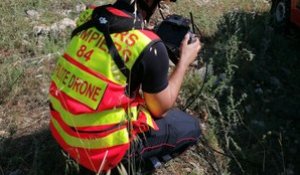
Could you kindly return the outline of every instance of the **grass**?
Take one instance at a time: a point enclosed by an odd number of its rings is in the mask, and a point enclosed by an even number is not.
[[[230,171],[239,174],[283,174],[300,171],[294,166],[298,159],[290,152],[295,152],[297,146],[292,144],[295,136],[300,134],[296,131],[298,127],[290,124],[298,120],[299,110],[295,109],[296,104],[299,104],[299,97],[297,91],[299,85],[297,76],[299,72],[297,68],[293,66],[299,62],[299,38],[298,29],[291,28],[289,34],[276,33],[274,29],[269,25],[270,17],[267,11],[260,11],[257,5],[252,6],[250,2],[242,1],[237,9],[226,12],[221,18],[218,24],[212,40],[206,43],[204,58],[213,60],[214,73],[210,77],[210,81],[206,83],[209,88],[201,95],[192,108],[197,111],[205,103],[208,107],[211,119],[210,121],[213,132],[217,134],[219,143],[227,154],[226,155],[230,161]],[[188,78],[186,88],[190,88],[195,87],[195,84]],[[213,99],[217,99],[218,103],[209,103],[209,101],[216,101]],[[211,80],[216,83],[211,87]],[[229,1],[224,1],[225,6]],[[234,5],[233,0],[229,4]],[[286,77],[287,73],[290,77]]]
[[[184,108],[193,95],[197,97],[187,111],[196,115],[200,115],[206,124],[205,137],[201,143],[157,171],[156,174],[272,174],[287,174],[300,172],[298,165],[299,127],[295,124],[299,119],[299,93],[300,85],[298,64],[300,53],[299,34],[297,29],[291,28],[290,34],[277,33],[269,24],[270,18],[268,11],[270,6],[266,1],[254,0],[221,0],[198,4],[191,0],[177,2],[176,6],[171,9],[188,17],[191,10],[194,14],[195,21],[201,30],[204,40],[204,44],[201,56],[208,69],[208,74],[205,83],[199,70],[193,68],[187,75],[178,102],[179,107]],[[49,118],[47,97],[50,78],[57,56],[61,54],[69,39],[70,28],[61,34],[35,35],[32,28],[37,25],[49,26],[66,17],[73,19],[77,18],[76,5],[83,3],[95,3],[95,1],[55,1],[28,0],[22,1],[5,0],[0,2],[1,15],[0,22],[0,139],[0,174],[20,173],[27,174],[78,174],[78,165],[68,158],[62,155],[57,145],[51,137],[47,128]],[[26,10],[36,10],[41,16],[37,19],[31,19],[26,14]],[[203,85],[203,90],[198,94]]]
[[[68,174],[64,172],[68,161],[61,154],[57,144],[52,139],[49,133],[48,126],[49,116],[47,99],[51,72],[55,64],[56,57],[61,54],[69,38],[67,35],[55,35],[35,36],[33,32],[34,25],[50,25],[62,19],[66,16],[61,13],[66,9],[70,9],[74,10],[78,2],[70,1],[41,1],[37,0],[17,1],[5,0],[0,2],[1,17],[0,20],[1,27],[0,32],[1,39],[0,44],[0,143],[0,174],[20,173],[23,174],[37,174],[39,175],[52,173],[55,174]],[[26,13],[27,10],[36,10],[41,16],[37,19],[30,19]],[[67,17],[73,18],[76,14],[71,14]],[[69,174],[75,174],[70,170]]]
[[[174,11],[179,14],[189,17],[189,13],[192,12],[194,15],[195,21],[201,30],[203,36],[207,37],[211,37],[215,35],[219,30],[219,26],[220,21],[223,17],[223,15],[229,12],[236,11],[252,12],[256,14],[259,13],[264,12],[269,9],[269,5],[266,1],[258,0],[253,1],[245,0],[227,0],[211,1],[207,1],[207,3],[195,3],[198,2],[204,2],[206,1],[189,0],[184,1],[178,1],[174,7]],[[186,7],[189,3],[190,5],[187,11]]]

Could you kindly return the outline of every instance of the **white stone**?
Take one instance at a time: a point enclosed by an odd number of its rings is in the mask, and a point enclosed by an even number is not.
[[[76,22],[74,20],[67,18],[65,18],[60,21],[51,25],[50,30],[51,28],[51,31],[57,32],[61,32],[67,29],[68,28],[74,29],[76,26]]]
[[[79,13],[85,10],[86,9],[86,5],[84,4],[78,4],[80,5],[76,5],[75,9],[77,13]]]
[[[68,10],[70,9],[66,10],[64,10],[58,14],[61,14],[63,16],[68,16],[71,12],[72,14],[72,10]]]
[[[0,132],[0,137],[4,137],[4,138],[9,136],[9,133],[7,131],[3,130],[1,131]]]
[[[38,13],[36,10],[27,10],[26,13],[27,14],[29,18],[34,19],[39,19],[40,17],[39,11]]]
[[[33,33],[36,35],[45,35],[49,34],[50,30],[50,28],[48,26],[44,25],[37,25],[39,26],[34,26],[33,29]]]
[[[200,6],[207,4],[212,0],[194,0],[195,3]]]

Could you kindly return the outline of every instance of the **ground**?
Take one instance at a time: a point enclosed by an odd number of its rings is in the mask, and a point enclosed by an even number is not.
[[[186,0],[177,2],[176,6],[164,7],[164,13],[176,12],[188,17],[189,11],[193,13],[202,35],[203,49],[199,59],[199,64],[195,64],[188,73],[178,101],[177,106],[196,116],[202,120],[203,134],[201,142],[183,154],[157,170],[154,174],[191,174],[299,174],[299,160],[298,156],[299,148],[299,128],[296,124],[299,120],[300,83],[299,79],[300,41],[299,30],[293,26],[283,32],[278,32],[270,23],[269,2],[262,0],[220,0],[216,1],[202,0]],[[0,2],[1,15],[0,42],[0,174],[16,175],[27,174],[77,174],[76,165],[73,161],[62,155],[59,148],[50,135],[48,127],[49,120],[48,97],[48,90],[51,73],[55,65],[57,57],[61,54],[66,46],[70,33],[75,25],[75,20],[86,5],[95,1],[85,1],[81,3],[69,0],[63,1],[52,0],[48,1],[30,0],[19,1],[5,0]],[[98,1],[98,6],[108,1]]]

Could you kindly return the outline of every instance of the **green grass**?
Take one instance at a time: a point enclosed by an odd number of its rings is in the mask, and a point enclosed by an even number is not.
[[[230,10],[221,16],[217,26],[213,39],[204,44],[204,58],[213,60],[214,73],[206,84],[210,88],[204,88],[204,92],[191,108],[197,111],[205,103],[211,113],[210,118],[211,127],[218,137],[218,142],[223,148],[231,162],[230,166],[231,172],[239,174],[243,173],[250,174],[284,174],[288,172],[299,172],[299,169],[293,166],[299,162],[294,154],[299,145],[294,143],[295,138],[300,135],[298,126],[291,124],[299,120],[299,111],[296,106],[299,105],[299,77],[299,70],[296,65],[298,65],[300,56],[299,39],[299,29],[290,28],[291,34],[276,33],[274,28],[269,25],[270,17],[268,11],[260,11],[259,6],[251,4],[249,1],[242,1],[237,8],[239,10]],[[195,83],[191,82],[189,77],[185,86],[191,89],[195,87]],[[218,103],[209,103],[209,100],[213,102],[216,98]],[[224,1],[225,9],[229,1]],[[232,1],[230,4],[236,7],[236,4]],[[216,83],[212,86],[211,80]],[[214,136],[208,135],[208,139]]]
[[[5,0],[0,2],[0,9],[1,13],[0,24],[0,35],[1,39],[0,44],[0,135],[0,174],[20,173],[25,174],[36,174],[40,175],[45,174],[65,174],[65,166],[68,165],[67,160],[61,154],[57,144],[51,138],[48,128],[49,115],[48,110],[48,91],[50,80],[50,76],[56,60],[57,56],[61,54],[66,44],[69,39],[69,35],[57,35],[35,36],[33,32],[34,25],[44,25],[49,26],[65,17],[75,19],[74,13],[67,16],[58,13],[68,9],[74,10],[76,5],[83,1],[48,1],[32,0],[20,1]],[[40,14],[40,18],[36,19],[30,19],[26,13],[27,10],[35,10]],[[77,168],[69,168],[70,174]]]
[[[183,1],[178,1],[173,7],[177,14],[181,14],[189,18],[189,13],[192,12],[195,18],[195,22],[199,27],[204,37],[211,37],[215,35],[219,30],[219,25],[220,21],[223,17],[223,15],[229,12],[236,11],[252,12],[256,14],[259,13],[264,12],[270,8],[270,5],[264,1],[259,0],[255,1],[243,0],[230,0],[212,1],[208,1],[208,3],[194,3],[198,0],[187,0]],[[187,9],[186,6],[190,6]]]
[[[298,65],[300,58],[299,30],[291,28],[291,34],[276,33],[274,29],[269,25],[270,17],[268,11],[271,6],[264,1],[242,0],[220,0],[198,6],[193,0],[177,1],[176,7],[171,8],[188,17],[190,11],[194,13],[195,21],[205,38],[201,57],[209,67],[208,75],[201,94],[197,94],[202,87],[203,80],[199,75],[199,71],[193,68],[187,75],[178,102],[179,107],[184,108],[189,101],[190,97],[197,96],[194,102],[187,110],[196,115],[208,113],[208,117],[204,136],[208,142],[202,142],[196,147],[179,158],[173,161],[171,165],[159,171],[155,174],[172,174],[177,173],[188,174],[187,168],[192,170],[189,174],[217,174],[221,171],[225,174],[285,174],[289,171],[296,174],[300,171],[298,166],[299,128],[296,124],[299,119],[300,82]],[[34,36],[33,27],[37,25],[44,25],[49,26],[66,17],[74,19],[79,15],[74,11],[79,3],[103,3],[103,1],[62,1],[52,0],[48,1],[34,0],[5,0],[0,2],[1,17],[0,22],[0,134],[0,175],[20,171],[24,174],[73,174],[78,174],[78,166],[72,161],[61,154],[60,150],[47,129],[49,117],[47,99],[50,76],[57,58],[61,54],[69,39],[70,28],[61,35],[48,34],[50,35]],[[40,15],[40,19],[29,19],[26,14],[26,10],[37,10]],[[215,153],[210,147],[224,154]],[[64,13],[70,9],[72,13]]]

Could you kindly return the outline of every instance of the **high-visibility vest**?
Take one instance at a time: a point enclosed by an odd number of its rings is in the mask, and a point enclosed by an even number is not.
[[[138,94],[135,98],[130,98],[126,95],[125,91],[127,79],[117,67],[108,51],[103,34],[98,31],[94,26],[80,33],[72,38],[64,54],[59,58],[55,69],[53,73],[49,96],[51,111],[50,129],[54,137],[62,148],[66,152],[81,165],[95,172],[106,171],[116,166],[122,159],[129,148],[130,143],[135,137],[139,133],[147,131],[150,127],[156,130],[158,129],[150,114],[144,107],[144,101]],[[131,30],[126,32],[111,34],[114,43],[117,48],[120,55],[125,61],[126,65],[130,70],[144,50],[151,46],[151,43],[160,39],[152,32],[147,30]],[[131,17],[126,13],[112,7],[106,8],[114,15],[119,15]]]

